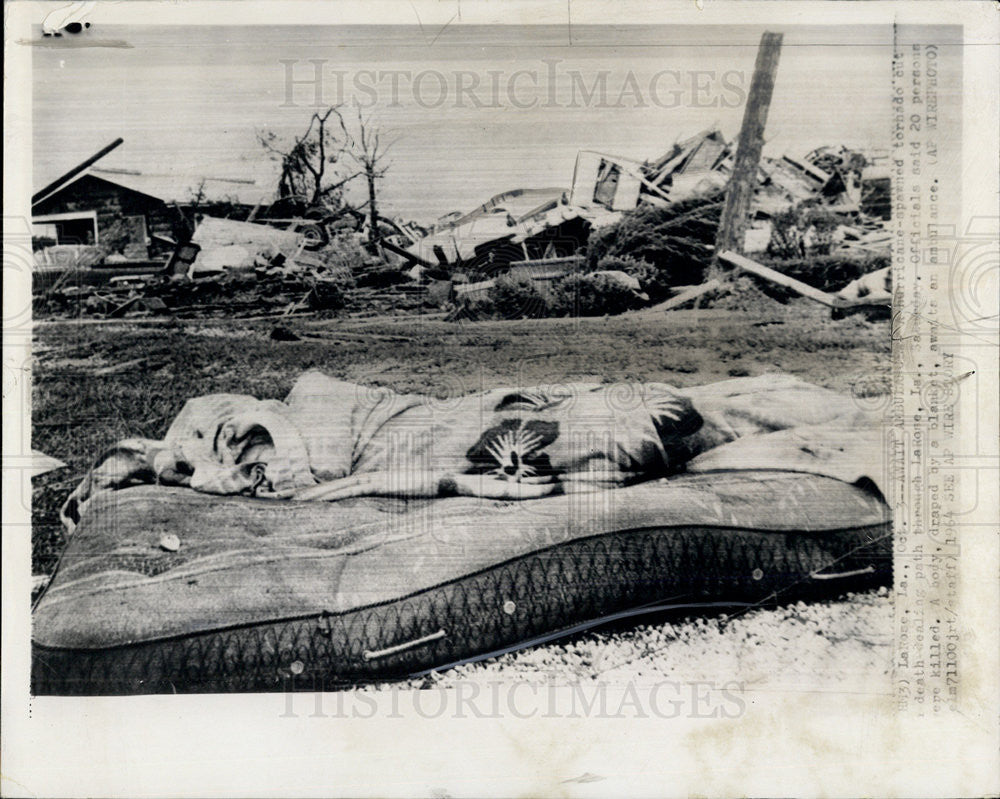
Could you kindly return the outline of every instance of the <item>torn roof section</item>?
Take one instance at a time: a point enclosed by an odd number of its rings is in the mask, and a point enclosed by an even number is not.
[[[128,168],[127,156],[123,157],[118,149],[123,142],[123,138],[118,138],[32,195],[32,207],[44,203],[86,176],[119,186],[165,203],[189,204],[201,192],[204,201],[227,201],[247,205],[269,202],[273,196],[273,188],[265,188],[252,179],[184,174],[170,169],[156,173],[148,173]]]
[[[161,173],[151,174],[121,169],[92,168],[91,172],[96,176],[138,192],[155,196],[169,203],[189,204],[193,201],[200,189],[204,200],[209,202],[228,201],[244,205],[252,205],[271,202],[273,189],[267,189],[248,179],[202,176],[191,176],[172,173]]]

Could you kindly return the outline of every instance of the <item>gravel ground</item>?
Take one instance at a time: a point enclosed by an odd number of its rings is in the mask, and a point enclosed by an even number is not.
[[[888,683],[891,668],[893,616],[890,591],[884,587],[865,593],[850,593],[835,601],[794,604],[727,615],[689,616],[676,621],[637,625],[617,631],[593,631],[561,641],[463,665],[404,683],[407,688],[454,687],[460,684],[521,681],[555,685],[592,682],[654,684],[665,680],[722,684],[735,680],[749,690],[871,692]]]

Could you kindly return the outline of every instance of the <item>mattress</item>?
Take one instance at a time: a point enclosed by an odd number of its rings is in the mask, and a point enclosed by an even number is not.
[[[776,471],[735,471],[681,476],[620,489],[517,502],[462,498],[427,500],[360,499],[334,503],[276,501],[202,495],[187,489],[144,486],[101,494],[88,506],[50,584],[33,611],[32,689],[35,694],[86,694],[314,690],[403,677],[535,643],[652,607],[737,605],[826,596],[891,580],[891,525],[887,506],[875,491],[821,475]]]

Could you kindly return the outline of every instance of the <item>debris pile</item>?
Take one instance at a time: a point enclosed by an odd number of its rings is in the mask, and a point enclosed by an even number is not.
[[[305,235],[265,225],[205,217],[189,243],[179,245],[171,259],[139,274],[100,275],[99,264],[76,263],[73,270],[62,269],[62,279],[36,291],[33,308],[36,316],[60,317],[131,318],[161,315],[180,318],[280,316],[305,312],[387,313],[419,310],[427,304],[428,283],[415,281],[396,266],[388,266],[383,259],[367,255],[355,239],[330,241],[322,252],[307,251]]]
[[[198,248],[196,256],[188,269],[188,276],[192,278],[208,274],[220,273],[230,269],[248,269],[261,262],[272,262],[280,257],[280,262],[292,259],[305,248],[305,240],[302,235],[263,224],[255,224],[205,216],[190,239]]]
[[[66,318],[81,316],[106,319],[169,316],[177,318],[242,318],[264,316],[285,316],[298,313],[353,313],[364,315],[438,308],[427,298],[427,287],[423,285],[400,285],[382,289],[353,286],[352,282],[298,268],[238,269],[212,278],[189,280],[159,274],[126,284],[95,286],[69,286],[34,297],[35,317]]]
[[[712,128],[675,144],[659,158],[641,162],[590,150],[579,151],[569,188],[517,189],[498,194],[468,213],[451,212],[430,227],[378,217],[379,234],[372,238],[365,215],[348,207],[332,215],[280,214],[274,206],[243,220],[202,217],[189,240],[178,243],[168,263],[121,265],[95,262],[87,253],[73,253],[71,269],[65,266],[67,256],[50,248],[37,255],[35,313],[40,315],[114,318],[155,315],[277,316],[305,312],[381,313],[424,312],[483,303],[503,276],[552,295],[569,279],[597,271],[617,272],[640,284],[633,295],[672,308],[710,292],[702,287],[715,256],[714,245],[735,151],[718,129]],[[774,262],[834,257],[863,262],[889,253],[888,194],[876,160],[844,147],[822,147],[803,157],[762,157],[743,254]],[[574,282],[575,290],[591,292],[591,284]],[[844,274],[844,284],[861,276],[860,272]]]
[[[401,254],[411,262],[445,271],[453,281],[452,297],[475,316],[496,286],[497,276],[530,277],[543,292],[569,273],[618,268],[603,259],[623,259],[642,262],[627,273],[639,279],[653,302],[661,302],[700,285],[714,256],[714,245],[726,188],[734,163],[735,147],[714,127],[676,144],[658,159],[642,162],[590,150],[579,152],[569,189],[515,190],[496,195],[471,213],[450,213]],[[888,256],[891,234],[884,226],[889,210],[885,168],[878,165],[882,156],[867,156],[842,146],[818,148],[803,158],[786,155],[762,158],[743,252],[773,259],[806,259],[826,256],[858,260],[863,268],[873,257]],[[859,276],[849,273],[846,282]]]

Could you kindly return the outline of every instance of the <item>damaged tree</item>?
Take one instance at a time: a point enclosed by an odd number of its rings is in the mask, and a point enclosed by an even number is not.
[[[282,163],[276,202],[265,211],[262,218],[273,219],[280,217],[306,217],[314,230],[314,247],[326,244],[330,238],[326,226],[348,215],[358,224],[367,217],[369,224],[368,241],[373,246],[380,238],[376,182],[384,177],[389,167],[385,160],[390,144],[384,144],[382,131],[363,115],[359,107],[355,132],[350,130],[339,107],[333,106],[322,112],[314,113],[305,132],[286,150],[278,142],[278,137],[272,132],[258,134],[259,143],[274,157]],[[344,200],[344,187],[360,176],[367,182],[367,201],[354,208]],[[284,223],[295,223],[295,219],[283,219]],[[366,215],[360,211],[366,204],[368,208]]]
[[[312,208],[320,207],[332,212],[340,209],[343,204],[343,187],[361,173],[356,172],[344,177],[341,168],[342,159],[348,148],[349,138],[338,107],[330,107],[324,113],[314,112],[304,134],[296,138],[289,149],[283,149],[276,134],[270,131],[258,133],[258,139],[265,150],[282,163],[278,187],[278,198],[299,201]]]
[[[392,143],[383,144],[381,129],[371,123],[371,119],[365,119],[359,106],[357,112],[357,135],[349,138],[348,154],[358,165],[366,180],[368,195],[368,216],[369,222],[368,241],[373,247],[380,238],[377,207],[376,181],[384,177],[390,165],[385,160]]]

